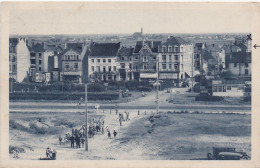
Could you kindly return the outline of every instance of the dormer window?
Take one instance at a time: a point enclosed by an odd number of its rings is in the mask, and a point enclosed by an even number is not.
[[[162,52],[166,52],[166,46],[162,46]]]
[[[176,45],[174,48],[174,52],[178,52],[178,47]]]
[[[172,52],[172,46],[168,46],[168,52]]]

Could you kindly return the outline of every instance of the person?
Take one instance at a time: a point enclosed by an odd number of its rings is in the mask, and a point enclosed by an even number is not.
[[[70,137],[71,143],[71,148],[74,148],[74,141],[75,139],[73,135]]]
[[[46,156],[47,158],[51,158],[51,152],[52,154],[51,148],[47,147],[46,152]]]
[[[111,138],[111,134],[109,130],[108,131],[108,138],[110,139]]]
[[[80,148],[80,140],[79,136],[76,136],[75,138],[76,144],[76,148]]]
[[[82,147],[84,147],[84,143],[85,141],[84,137],[81,137],[81,141]]]
[[[138,109],[138,114],[139,116],[140,112]]]
[[[56,160],[56,154],[57,154],[56,150],[53,150],[52,154],[50,159],[52,160]]]
[[[59,135],[59,143],[61,146],[62,139],[61,135],[60,137]]]
[[[122,126],[122,117],[120,115],[119,120],[120,126]]]
[[[117,133],[114,129],[113,135],[114,133],[114,138],[116,138]]]

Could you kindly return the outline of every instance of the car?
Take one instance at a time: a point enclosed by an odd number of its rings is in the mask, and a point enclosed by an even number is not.
[[[235,148],[225,147],[213,147],[213,154],[209,153],[207,155],[208,160],[246,160],[250,159],[250,156],[247,155],[246,152],[240,151],[236,151]]]

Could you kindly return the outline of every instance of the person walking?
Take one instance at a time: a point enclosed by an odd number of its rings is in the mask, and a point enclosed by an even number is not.
[[[109,130],[108,131],[108,138],[110,139],[111,138],[111,134]]]
[[[62,139],[61,135],[60,137],[59,135],[59,143],[61,146]]]
[[[74,148],[74,141],[75,139],[73,135],[70,137],[71,143],[71,148]]]
[[[117,133],[114,129],[114,133],[113,131],[114,138],[116,138]]]

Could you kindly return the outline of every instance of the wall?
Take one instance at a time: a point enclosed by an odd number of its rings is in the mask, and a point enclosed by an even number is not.
[[[30,53],[26,45],[26,39],[24,38],[20,38],[18,43],[17,46],[17,77],[17,81],[19,82],[23,82],[28,76],[30,65]]]

